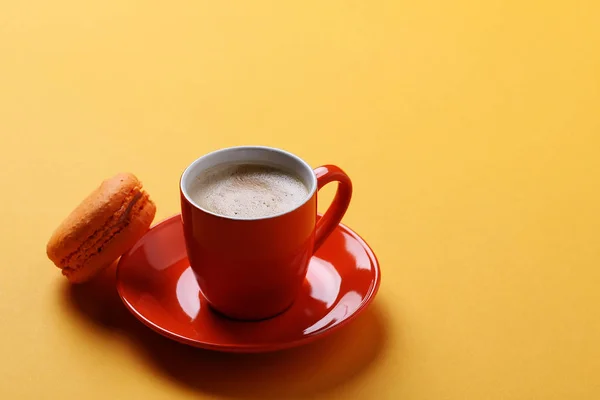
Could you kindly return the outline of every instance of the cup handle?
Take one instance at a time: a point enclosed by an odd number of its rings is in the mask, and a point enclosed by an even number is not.
[[[338,185],[336,193],[331,205],[316,225],[314,252],[316,252],[318,249],[338,225],[343,217],[348,208],[352,195],[352,182],[346,173],[338,167],[333,165],[325,165],[315,169],[314,172],[317,178],[317,190],[319,190],[328,183],[337,181]]]

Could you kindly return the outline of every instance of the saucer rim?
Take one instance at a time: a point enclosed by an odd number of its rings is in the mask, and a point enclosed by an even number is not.
[[[367,293],[358,307],[345,319],[335,325],[326,327],[295,340],[290,341],[254,344],[213,344],[186,337],[171,331],[150,320],[139,312],[127,299],[124,293],[124,285],[120,277],[123,259],[137,249],[145,241],[147,236],[156,228],[173,223],[179,218],[181,224],[181,214],[177,213],[160,221],[152,226],[139,240],[139,241],[120,258],[116,270],[116,289],[121,300],[127,309],[142,323],[160,335],[186,345],[207,350],[235,353],[256,353],[283,350],[303,345],[324,337],[342,328],[356,318],[374,299],[379,289],[381,282],[381,271],[378,259],[374,252],[368,244],[360,235],[343,223],[337,224],[342,230],[349,234],[360,243],[366,251],[373,268],[374,277]],[[319,212],[318,217],[323,216]]]

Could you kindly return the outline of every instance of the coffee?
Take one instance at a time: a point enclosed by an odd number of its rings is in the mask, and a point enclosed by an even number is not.
[[[262,165],[244,164],[227,164],[212,168],[202,173],[191,186],[189,192],[192,199],[198,206],[214,213],[233,218],[261,218],[283,213],[291,210],[302,204],[308,198],[308,189],[298,176],[280,168]]]

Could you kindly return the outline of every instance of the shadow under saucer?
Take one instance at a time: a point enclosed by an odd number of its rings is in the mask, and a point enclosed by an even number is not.
[[[174,383],[199,393],[246,398],[284,398],[309,396],[330,390],[360,377],[385,349],[387,335],[384,315],[375,301],[355,320],[339,331],[312,343],[297,348],[268,353],[250,354],[222,353],[194,348],[166,339],[146,327],[132,316],[121,302],[115,287],[116,275],[116,263],[90,283],[79,285],[64,285],[63,300],[76,316],[92,324],[94,330],[111,334],[115,332],[125,335],[148,362],[147,366],[169,378]]]

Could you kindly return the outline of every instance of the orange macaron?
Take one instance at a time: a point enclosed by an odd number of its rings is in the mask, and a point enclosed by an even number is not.
[[[56,229],[48,242],[46,250],[48,256],[67,278],[71,283],[81,283],[89,280],[113,262],[136,243],[150,227],[155,215],[156,207],[142,187],[142,183],[131,173],[121,173],[105,181],[82,201]]]

